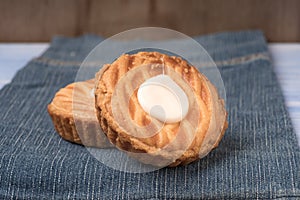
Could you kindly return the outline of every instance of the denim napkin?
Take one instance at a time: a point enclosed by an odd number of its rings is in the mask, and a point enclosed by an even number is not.
[[[247,198],[268,199],[300,199],[300,192],[299,149],[293,128],[285,106],[283,96],[274,73],[263,34],[259,31],[244,31],[215,34],[194,38],[205,47],[219,67],[227,93],[227,109],[229,113],[229,127],[218,148],[214,150],[206,157],[187,166],[172,168],[164,168],[156,171],[145,173],[128,173],[115,170],[100,163],[82,146],[70,143],[60,138],[54,129],[46,108],[58,89],[74,81],[78,68],[91,49],[103,39],[92,35],[87,35],[76,38],[70,38],[58,37],[53,40],[50,47],[44,54],[28,63],[25,67],[18,72],[11,83],[5,86],[0,92],[0,199],[21,199],[25,198],[40,199],[196,199],[243,199]]]

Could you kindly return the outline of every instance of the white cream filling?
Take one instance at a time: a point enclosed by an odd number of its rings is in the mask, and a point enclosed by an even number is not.
[[[189,105],[188,97],[187,96],[180,86],[179,86],[167,75],[158,75],[147,80],[140,86],[137,93],[138,101],[144,110],[146,112],[153,117],[163,122],[169,123],[173,123],[181,121],[188,113]]]

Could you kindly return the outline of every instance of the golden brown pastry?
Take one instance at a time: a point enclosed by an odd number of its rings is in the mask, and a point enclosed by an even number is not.
[[[159,166],[176,166],[182,164],[184,165],[203,157],[208,154],[211,149],[217,147],[227,127],[227,114],[224,104],[224,100],[220,98],[215,87],[211,83],[205,76],[197,71],[195,67],[191,66],[185,61],[178,57],[170,56],[156,52],[140,52],[133,55],[124,54],[111,64],[106,65],[96,74],[95,93],[95,104],[97,111],[97,116],[101,126],[110,141],[120,149],[125,151],[130,155],[144,163]],[[161,73],[162,65],[165,72],[168,75],[184,90],[188,97],[190,107],[187,115],[182,121],[175,123],[163,123],[153,118],[142,109],[137,99],[137,87],[145,80]],[[148,130],[155,130],[155,133],[149,135]],[[129,101],[126,96],[130,96]]]
[[[108,141],[106,137],[101,130],[99,126],[95,112],[94,101],[94,79],[83,82],[78,82],[70,84],[63,88],[58,91],[52,101],[48,106],[48,112],[52,119],[55,128],[58,133],[63,139],[76,143],[94,147],[104,148],[112,146]]]

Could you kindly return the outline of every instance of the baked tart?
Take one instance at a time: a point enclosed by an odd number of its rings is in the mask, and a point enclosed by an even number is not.
[[[48,112],[52,119],[52,121],[57,132],[63,139],[79,144],[91,147],[105,148],[113,146],[109,142],[99,126],[96,115],[95,111],[94,96],[94,79],[82,82],[78,82],[70,84],[63,88],[58,91],[52,101],[48,106]]]
[[[214,86],[205,76],[187,62],[179,57],[171,56],[156,52],[140,52],[132,55],[126,54],[122,55],[111,64],[107,64],[96,74],[95,87],[95,104],[97,115],[100,125],[110,141],[119,149],[126,152],[131,156],[146,164],[163,167],[170,166],[184,165],[192,162],[207,155],[213,148],[217,147],[227,128],[227,113],[225,109],[224,100],[219,97],[217,89]],[[138,92],[143,82],[151,78],[161,75],[162,74],[169,76],[185,93],[188,98],[189,107],[186,116],[179,121],[175,122],[168,122],[157,119],[144,109],[140,103],[138,97]],[[162,98],[162,95],[155,98]]]

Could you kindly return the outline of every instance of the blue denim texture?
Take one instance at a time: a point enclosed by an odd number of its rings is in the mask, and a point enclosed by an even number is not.
[[[164,168],[157,171],[141,174],[127,173],[114,170],[100,163],[82,146],[70,143],[60,138],[54,129],[46,108],[58,89],[74,81],[79,66],[90,50],[103,40],[97,36],[87,35],[76,38],[70,38],[58,37],[53,40],[49,49],[38,58],[33,60],[17,73],[12,82],[4,87],[0,93],[0,199],[112,199],[300,199],[300,192],[299,149],[294,131],[284,103],[283,95],[273,70],[266,43],[263,34],[259,31],[244,31],[215,34],[194,38],[205,47],[218,65],[224,82],[227,94],[227,107],[229,114],[229,127],[218,148],[214,150],[206,157],[187,166],[172,168]]]

